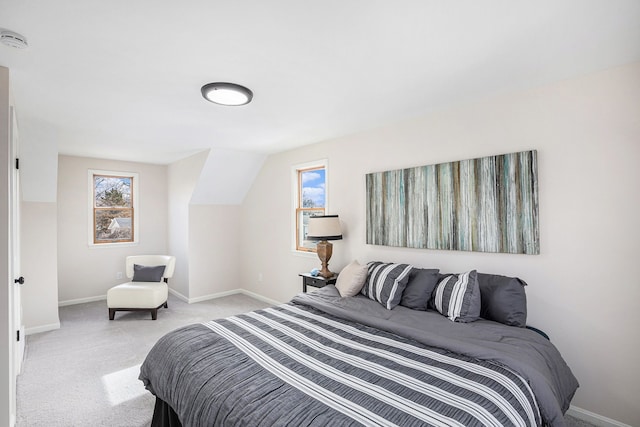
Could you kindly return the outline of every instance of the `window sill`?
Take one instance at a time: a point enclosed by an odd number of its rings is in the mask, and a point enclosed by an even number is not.
[[[318,256],[316,252],[299,251],[294,249],[292,249],[291,252],[293,255],[302,257],[307,258],[312,258],[317,259]]]
[[[119,243],[104,243],[100,244],[90,243],[88,245],[90,249],[110,248],[127,247],[131,247],[138,246],[140,242],[121,242]]]

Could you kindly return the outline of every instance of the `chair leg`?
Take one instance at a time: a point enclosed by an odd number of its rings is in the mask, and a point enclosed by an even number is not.
[[[155,308],[150,310],[151,312],[152,320],[156,320],[157,318],[157,308]]]
[[[109,308],[109,320],[114,320],[114,318],[116,310],[112,308]]]
[[[168,303],[169,302],[165,301],[164,306],[164,308],[168,308]]]

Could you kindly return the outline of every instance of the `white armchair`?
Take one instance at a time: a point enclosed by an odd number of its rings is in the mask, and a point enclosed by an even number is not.
[[[157,310],[162,307],[168,308],[167,302],[168,294],[168,279],[172,277],[175,269],[175,257],[163,255],[140,255],[126,257],[126,276],[132,281],[115,286],[107,291],[107,303],[109,311],[109,319],[114,320],[116,311],[150,311],[153,320],[157,320]],[[164,271],[159,267],[164,265]]]

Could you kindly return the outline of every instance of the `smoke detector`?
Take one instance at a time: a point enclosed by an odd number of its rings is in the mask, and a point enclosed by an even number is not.
[[[6,45],[14,48],[23,49],[28,47],[28,43],[25,37],[19,34],[8,30],[4,30],[0,32],[0,42]]]

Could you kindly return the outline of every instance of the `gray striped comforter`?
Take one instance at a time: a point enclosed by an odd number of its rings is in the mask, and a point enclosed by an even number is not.
[[[178,329],[159,340],[142,366],[140,377],[150,391],[173,408],[184,426],[339,426],[356,425],[379,426],[534,426],[543,423],[537,401],[527,379],[502,363],[476,358],[435,347],[332,314],[307,304],[316,297],[309,295],[299,298],[298,302]]]

